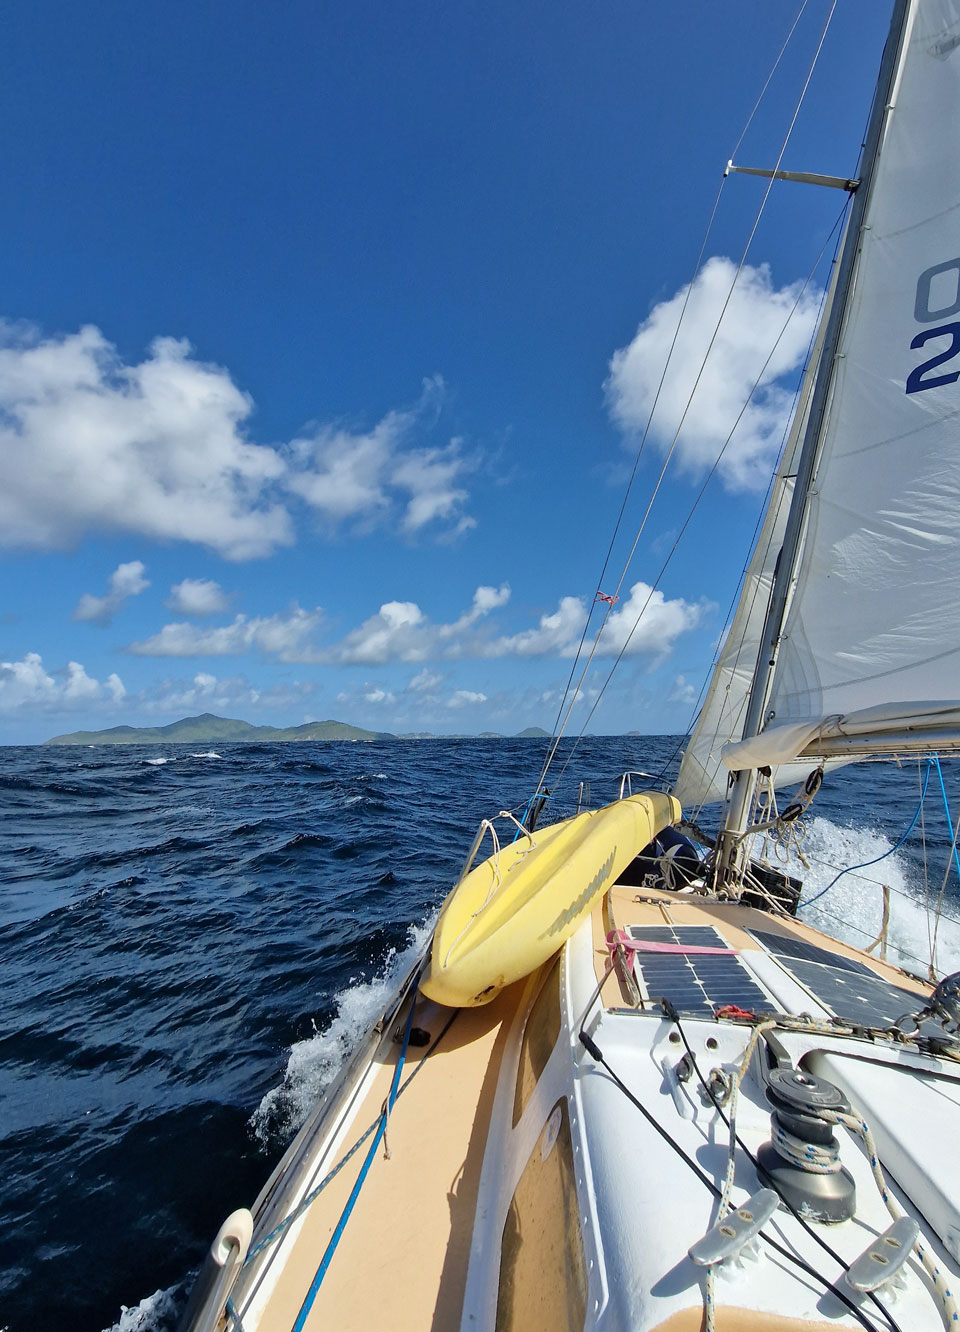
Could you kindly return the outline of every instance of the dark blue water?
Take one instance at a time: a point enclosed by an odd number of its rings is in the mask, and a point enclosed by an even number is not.
[[[347,1044],[373,1016],[392,970],[442,902],[482,816],[525,804],[538,774],[544,747],[537,741],[484,740],[212,747],[218,758],[180,747],[0,748],[0,962],[3,980],[0,1032],[0,1325],[11,1332],[100,1332],[158,1289],[171,1294],[150,1304],[150,1326],[169,1324],[184,1283],[227,1212],[251,1202],[291,1132]],[[829,881],[831,856],[889,849],[916,808],[916,776],[870,766],[829,777],[811,831],[817,883]],[[580,778],[590,779],[593,804],[614,798],[623,769],[658,769],[675,748],[671,740],[627,737],[584,740],[558,798],[558,813],[571,812]],[[883,872],[904,899],[898,920],[903,948],[921,955],[926,945],[919,852],[907,850],[883,863]],[[822,905],[867,935],[875,891],[869,877],[855,888],[839,885]],[[926,827],[937,891],[949,846],[943,810],[933,807]],[[953,768],[946,779],[954,808],[960,798],[960,777]],[[948,911],[957,914],[956,875],[947,888]],[[947,921],[944,947],[954,948],[960,929]],[[128,1313],[123,1331],[141,1324]]]

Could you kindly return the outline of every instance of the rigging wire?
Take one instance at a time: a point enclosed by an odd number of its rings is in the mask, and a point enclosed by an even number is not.
[[[832,239],[840,226],[847,208],[845,204],[824,241],[811,269],[799,290],[792,306],[741,408],[703,482],[650,589],[647,597],[609,671],[585,719],[556,781],[561,780],[582,738],[586,727],[594,714],[652,599],[730,444],[734,434],[763,379],[765,373],[807,289],[812,282]],[[625,566],[618,589],[627,574]],[[586,672],[586,668],[578,686],[578,692]],[[599,642],[599,633],[593,651]]]
[[[694,396],[700,383],[711,351],[715,343],[724,316],[728,308],[751,246],[764,213],[774,182],[773,176],[767,182],[763,197],[744,247],[732,282],[728,291],[678,424],[666,454],[658,477],[623,567],[616,588],[617,595],[622,587],[653,506],[659,492],[675,451]],[[579,681],[567,706],[566,715],[558,731],[555,723],[555,735],[552,739],[538,782],[538,786],[543,783],[578,698],[583,681],[589,669],[612,610],[612,603],[607,603],[607,609]],[[813,75],[835,11],[837,0],[833,0],[829,10],[799,96],[777,157],[774,173],[779,169],[788,146]],[[628,643],[653,594],[653,588],[627,640]],[[595,710],[605,688],[605,684],[584,724],[584,728]],[[670,361],[669,355],[657,392],[658,398]],[[652,416],[652,408],[641,443],[641,449],[646,438]],[[671,354],[676,344],[680,326],[679,322],[671,347]],[[684,297],[683,309],[685,310],[693,283]],[[561,711],[570,692],[569,683],[560,709]],[[614,664],[614,670],[623,654],[624,646]],[[719,202],[720,190],[714,206],[714,215]],[[705,235],[701,256],[708,240]],[[571,680],[576,669],[577,659],[575,659]],[[639,466],[639,450],[634,470]],[[569,763],[572,754],[567,757],[565,768]],[[583,737],[582,727],[577,742]]]
[[[558,710],[548,751],[537,785],[541,786],[546,776],[569,717],[560,724],[597,600],[624,516],[653,418],[672,359],[688,303],[703,262],[703,258],[711,234],[726,180],[725,173],[718,188],[691,279],[686,290],[677,324],[654,397],[636,452],[632,469],[586,619],[581,637]],[[803,0],[731,154],[731,160],[737,153],[754,119],[808,4],[808,0]],[[607,609],[597,635],[598,641],[614,604],[607,603]],[[578,685],[571,704],[576,701],[579,690]]]

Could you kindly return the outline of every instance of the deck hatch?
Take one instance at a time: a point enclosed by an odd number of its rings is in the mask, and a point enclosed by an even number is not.
[[[696,948],[729,948],[725,954],[640,953],[635,955],[635,975],[645,998],[666,998],[683,1014],[704,1018],[712,1016],[717,1008],[732,1005],[753,1011],[769,1012],[775,1005],[751,976],[741,960],[713,926],[659,925],[655,926],[628,926],[628,933],[631,939]]]

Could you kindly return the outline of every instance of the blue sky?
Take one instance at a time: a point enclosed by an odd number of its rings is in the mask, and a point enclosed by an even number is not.
[[[3,81],[0,397],[0,743],[31,743],[79,727],[163,723],[201,710],[288,726],[323,717],[398,732],[551,729],[724,166],[800,3],[452,3],[67,5],[42,1],[7,14]],[[843,203],[839,193],[781,184],[773,192],[679,438],[673,466],[646,521],[572,724],[578,729],[642,609],[642,618],[588,728],[659,733],[685,729],[742,566],[827,272],[802,289]],[[759,181],[729,178],[604,585],[614,591],[764,191]],[[853,171],[888,18],[874,0],[841,0],[783,165],[846,175]],[[773,165],[827,13],[824,0],[812,0],[737,158],[750,165]],[[662,563],[739,409],[737,399],[777,344],[763,381],[659,585]]]

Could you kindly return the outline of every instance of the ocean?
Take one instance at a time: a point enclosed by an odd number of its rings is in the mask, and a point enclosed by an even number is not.
[[[543,759],[543,741],[486,739],[222,746],[0,747],[0,956],[4,993],[0,1019],[0,1331],[12,1332],[165,1332],[174,1326],[190,1279],[223,1217],[252,1199],[318,1094],[362,1032],[378,1015],[393,983],[428,932],[483,816],[525,807]],[[941,894],[952,841],[937,772],[932,772],[922,818],[904,846],[888,855],[916,814],[919,792],[917,767],[867,764],[829,774],[806,819],[806,899],[828,885],[843,866],[885,858],[841,879],[804,914],[814,924],[863,946],[879,932],[882,883],[891,888],[890,944],[897,961],[922,975],[930,959],[929,902]],[[666,737],[608,737],[583,740],[553,800],[555,814],[572,813],[582,779],[595,806],[617,796],[621,771],[671,767],[677,742]],[[947,876],[937,943],[940,972],[960,969],[960,896],[955,865]],[[952,819],[960,812],[960,762],[942,764]]]

